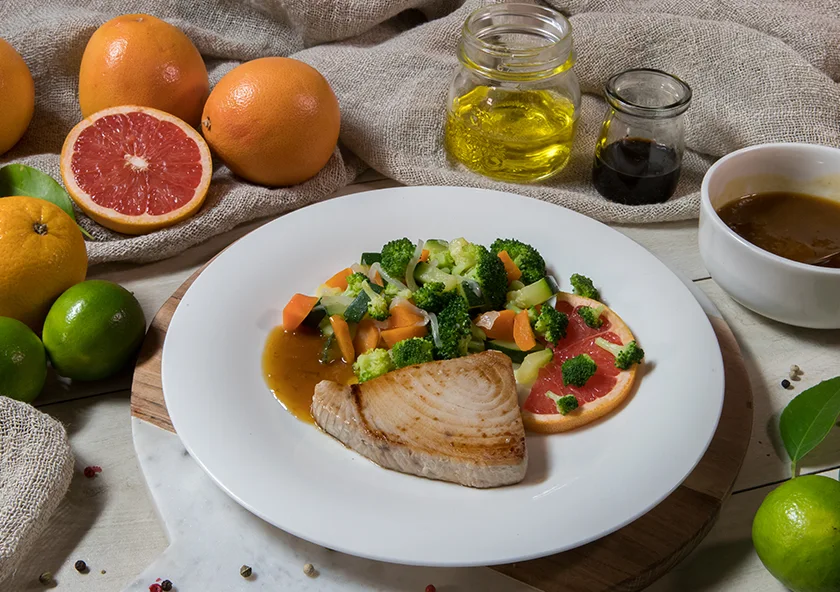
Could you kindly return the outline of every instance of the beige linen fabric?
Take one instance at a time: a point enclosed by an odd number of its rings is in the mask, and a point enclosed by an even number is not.
[[[246,221],[279,214],[319,200],[351,181],[366,165],[405,184],[460,185],[508,190],[569,207],[603,221],[644,223],[696,217],[701,175],[714,159],[743,146],[772,141],[800,141],[840,146],[840,0],[552,0],[548,2],[571,18],[578,61],[575,67],[585,93],[576,144],[569,166],[559,177],[541,185],[516,185],[492,181],[448,165],[441,143],[446,92],[456,64],[455,51],[465,17],[483,3],[476,0],[210,0],[199,2],[172,0],[3,0],[0,4],[0,34],[20,51],[36,77],[37,115],[22,142],[0,161],[21,161],[58,175],[58,157],[64,136],[81,117],[76,99],[77,72],[86,41],[98,25],[116,15],[136,11],[154,14],[182,28],[204,54],[213,83],[240,62],[263,56],[291,56],[317,67],[334,87],[342,109],[341,147],[323,171],[311,181],[297,187],[269,189],[247,184],[218,165],[206,208],[183,224],[141,237],[127,237],[106,230],[80,215],[80,222],[97,240],[87,243],[92,261],[149,261],[168,257]],[[609,203],[595,192],[590,181],[594,145],[605,109],[600,92],[609,75],[630,67],[655,67],[676,74],[693,86],[694,101],[686,116],[687,151],[677,195],[665,204],[635,207]]]
[[[43,530],[67,490],[72,477],[74,461],[65,430],[62,424],[31,406],[0,396],[0,584],[13,573],[23,555]]]

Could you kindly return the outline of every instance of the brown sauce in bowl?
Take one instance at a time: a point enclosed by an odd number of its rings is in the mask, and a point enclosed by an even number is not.
[[[819,261],[827,256],[840,251],[840,202],[810,195],[787,192],[770,192],[745,196],[722,206],[716,211],[727,226],[750,243],[777,255],[794,261],[840,269],[840,254],[825,261]]]
[[[292,415],[305,422],[314,423],[310,410],[315,386],[322,380],[332,380],[345,385],[356,380],[351,365],[346,363],[339,357],[329,363],[321,363],[320,358],[324,343],[323,339],[318,331],[307,330],[303,327],[296,332],[286,332],[281,325],[273,329],[268,338],[263,353],[263,370],[265,381],[276,398]]]

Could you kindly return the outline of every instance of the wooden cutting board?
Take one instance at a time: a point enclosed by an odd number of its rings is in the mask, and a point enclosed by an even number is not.
[[[745,456],[751,433],[753,417],[752,393],[740,349],[729,327],[721,317],[709,315],[724,357],[726,389],[724,405],[718,429],[703,459],[681,486],[649,513],[611,535],[573,550],[540,559],[490,568],[545,592],[580,592],[633,591],[643,589],[665,574],[695,548],[713,526],[723,503],[729,496]],[[165,405],[161,382],[161,361],[163,342],[172,316],[186,291],[201,271],[200,269],[180,287],[158,312],[146,337],[133,378],[131,408],[133,417],[175,433]]]

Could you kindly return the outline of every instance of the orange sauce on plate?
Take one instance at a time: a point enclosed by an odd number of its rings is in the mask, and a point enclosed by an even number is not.
[[[304,327],[294,332],[286,332],[281,325],[273,329],[268,338],[264,349],[262,363],[265,380],[271,391],[285,409],[302,421],[315,424],[310,409],[315,386],[322,380],[332,380],[345,385],[355,381],[352,365],[345,363],[339,355],[330,363],[321,363],[320,359],[324,341],[319,332],[308,330]]]

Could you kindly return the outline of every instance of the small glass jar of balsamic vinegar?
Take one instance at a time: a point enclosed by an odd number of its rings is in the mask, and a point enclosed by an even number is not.
[[[659,203],[667,200],[673,195],[679,179],[684,148],[683,113],[688,109],[692,94],[690,87],[677,77],[658,70],[646,69],[632,69],[610,77],[604,89],[608,107],[596,148],[593,170],[593,182],[599,193],[611,201],[632,205]]]
[[[450,86],[445,133],[445,147],[450,157],[476,172],[497,179],[515,182],[533,182],[548,178],[560,171],[569,161],[580,105],[580,86],[573,69],[574,58],[570,23],[561,13],[548,8],[531,4],[505,3],[481,8],[469,16],[463,27],[458,53],[460,65]]]

